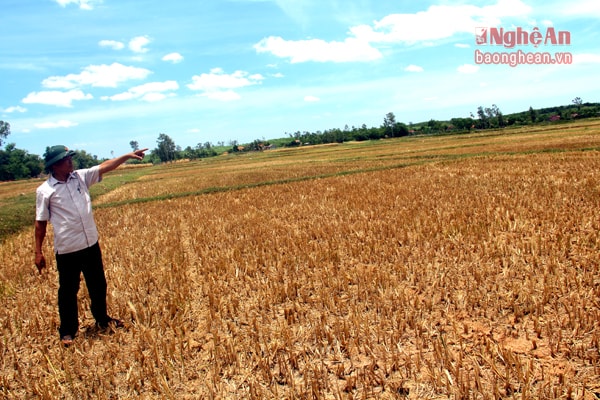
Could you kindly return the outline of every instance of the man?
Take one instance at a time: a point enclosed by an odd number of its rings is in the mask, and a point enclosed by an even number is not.
[[[103,174],[115,169],[129,159],[143,159],[146,149],[138,150],[104,162],[88,169],[73,170],[72,156],[76,153],[59,144],[48,149],[45,158],[45,167],[50,174],[48,179],[36,190],[35,257],[35,264],[41,274],[46,266],[46,261],[42,249],[48,221],[52,223],[54,234],[54,247],[59,278],[58,303],[60,322],[59,332],[62,343],[67,347],[72,344],[79,327],[77,297],[79,289],[81,272],[83,274],[90,297],[92,314],[99,328],[124,327],[122,322],[108,316],[106,300],[107,286],[100,248],[98,242],[98,234],[92,212],[91,199],[88,188],[92,185],[101,181]]]

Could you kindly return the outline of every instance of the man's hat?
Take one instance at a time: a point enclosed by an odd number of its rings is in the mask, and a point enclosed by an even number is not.
[[[45,168],[47,169],[54,164],[68,156],[72,156],[76,154],[76,152],[68,149],[65,145],[55,145],[50,148],[47,152],[45,158]]]

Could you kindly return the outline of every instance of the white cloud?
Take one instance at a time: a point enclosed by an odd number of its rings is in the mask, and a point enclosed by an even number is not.
[[[573,57],[573,64],[600,64],[600,54],[584,53],[580,53],[578,54],[574,54]]]
[[[19,106],[11,106],[9,107],[1,110],[2,112],[9,113],[18,112],[23,113],[27,111],[27,109],[23,107]]]
[[[226,90],[224,91],[206,92],[201,95],[211,99],[221,101],[233,101],[238,100],[242,97],[240,95],[232,90]]]
[[[105,96],[101,97],[102,100],[123,101],[131,100],[135,98],[134,94],[128,91],[111,96]]]
[[[191,90],[205,92],[202,94],[212,99],[225,100],[235,100],[241,97],[232,90],[254,85],[259,84],[265,79],[261,74],[250,74],[244,71],[236,71],[232,74],[227,74],[220,68],[213,68],[209,74],[205,73],[198,75],[192,77],[193,83],[186,85]]]
[[[456,43],[454,46],[458,48],[470,48],[471,46],[469,44],[461,43]]]
[[[600,17],[600,3],[596,0],[581,0],[576,2],[560,2],[560,14],[570,16],[580,16],[588,18]]]
[[[62,107],[72,107],[72,101],[89,100],[94,97],[90,94],[85,94],[80,90],[71,90],[67,92],[53,91],[30,92],[22,101],[24,104],[41,104],[52,105]]]
[[[409,44],[426,41],[435,41],[451,37],[458,33],[473,33],[476,26],[496,26],[500,24],[502,17],[526,17],[533,9],[520,0],[499,0],[495,5],[479,7],[471,5],[432,5],[427,10],[413,14],[390,14],[379,21],[375,21],[374,26],[362,25],[351,28],[351,32],[358,38],[374,43],[404,43]]]
[[[168,61],[174,63],[178,63],[182,61],[183,61],[183,56],[180,54],[176,52],[174,52],[168,54],[163,57],[162,58],[163,61]]]
[[[66,76],[54,76],[46,79],[41,83],[44,87],[52,89],[71,89],[82,86],[87,85],[95,87],[117,87],[118,84],[132,79],[145,79],[152,71],[142,68],[127,66],[118,63],[114,63],[110,65],[92,65],[85,67],[80,74],[70,74]]]
[[[138,98],[148,102],[154,102],[162,100],[169,96],[174,95],[173,93],[166,94],[163,92],[170,92],[179,89],[179,84],[175,81],[167,81],[163,82],[154,82],[148,83],[134,87],[125,92],[111,96],[106,96],[102,97],[102,100],[122,101],[130,100]]]
[[[348,38],[341,42],[338,41],[328,42],[318,39],[291,41],[286,40],[280,37],[271,36],[262,40],[254,46],[258,53],[271,53],[278,57],[285,58],[289,58],[291,63],[298,63],[311,61],[318,62],[356,62],[371,61],[379,59],[383,56],[377,49],[373,47],[366,41],[355,38]]]
[[[273,36],[263,39],[253,47],[259,53],[270,53],[281,58],[288,58],[293,63],[312,61],[321,62],[345,62],[372,61],[382,58],[382,53],[373,45],[380,44],[393,43],[434,45],[436,41],[449,38],[459,33],[473,33],[476,26],[498,26],[501,22],[501,18],[510,17],[526,17],[533,9],[521,0],[498,0],[496,4],[480,7],[466,4],[456,5],[432,5],[427,10],[411,14],[391,14],[370,25],[359,25],[350,28],[350,36],[343,41],[327,41],[316,39],[292,41]]]
[[[47,122],[34,124],[35,127],[39,129],[45,129],[66,128],[70,128],[78,125],[78,123],[67,120],[58,120],[60,121],[52,122]]]
[[[60,6],[65,7],[70,4],[74,4],[79,6],[80,9],[88,10],[92,10],[94,5],[95,4],[101,1],[99,0],[55,0]]]
[[[458,72],[466,74],[471,74],[475,73],[479,70],[479,66],[474,65],[470,64],[464,64],[460,66],[457,69]]]
[[[305,102],[319,102],[320,100],[320,98],[315,96],[309,95],[307,96],[305,96],[304,99]]]
[[[100,47],[106,47],[111,48],[114,50],[122,50],[125,46],[122,42],[111,40],[102,40],[98,43]]]
[[[404,71],[411,72],[423,72],[424,70],[422,67],[415,65],[412,64],[408,66],[404,69]]]
[[[179,89],[179,86],[177,82],[172,80],[161,82],[153,82],[142,85],[132,89],[132,90],[140,92],[159,92],[175,90]]]
[[[148,102],[156,102],[161,101],[168,97],[166,94],[157,92],[150,92],[152,93],[147,93],[142,96],[141,100]],[[172,95],[174,94],[169,94]]]
[[[149,50],[144,47],[147,45],[151,42],[150,38],[146,36],[140,36],[133,38],[129,43],[129,47],[133,52],[138,53],[145,53]]]

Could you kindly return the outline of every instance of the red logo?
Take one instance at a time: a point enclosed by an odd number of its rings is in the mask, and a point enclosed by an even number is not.
[[[487,39],[488,29],[486,28],[476,28],[475,36],[477,45],[483,45],[487,44]]]

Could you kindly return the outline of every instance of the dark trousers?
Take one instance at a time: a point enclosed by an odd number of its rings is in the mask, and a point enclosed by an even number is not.
[[[92,314],[97,323],[103,325],[108,323],[107,306],[106,302],[107,286],[103,265],[101,252],[98,242],[94,245],[84,250],[66,254],[57,254],[56,258],[59,277],[58,302],[60,321],[59,333],[61,337],[68,335],[75,336],[79,326],[77,297],[80,285],[80,277],[82,272],[90,297]]]

